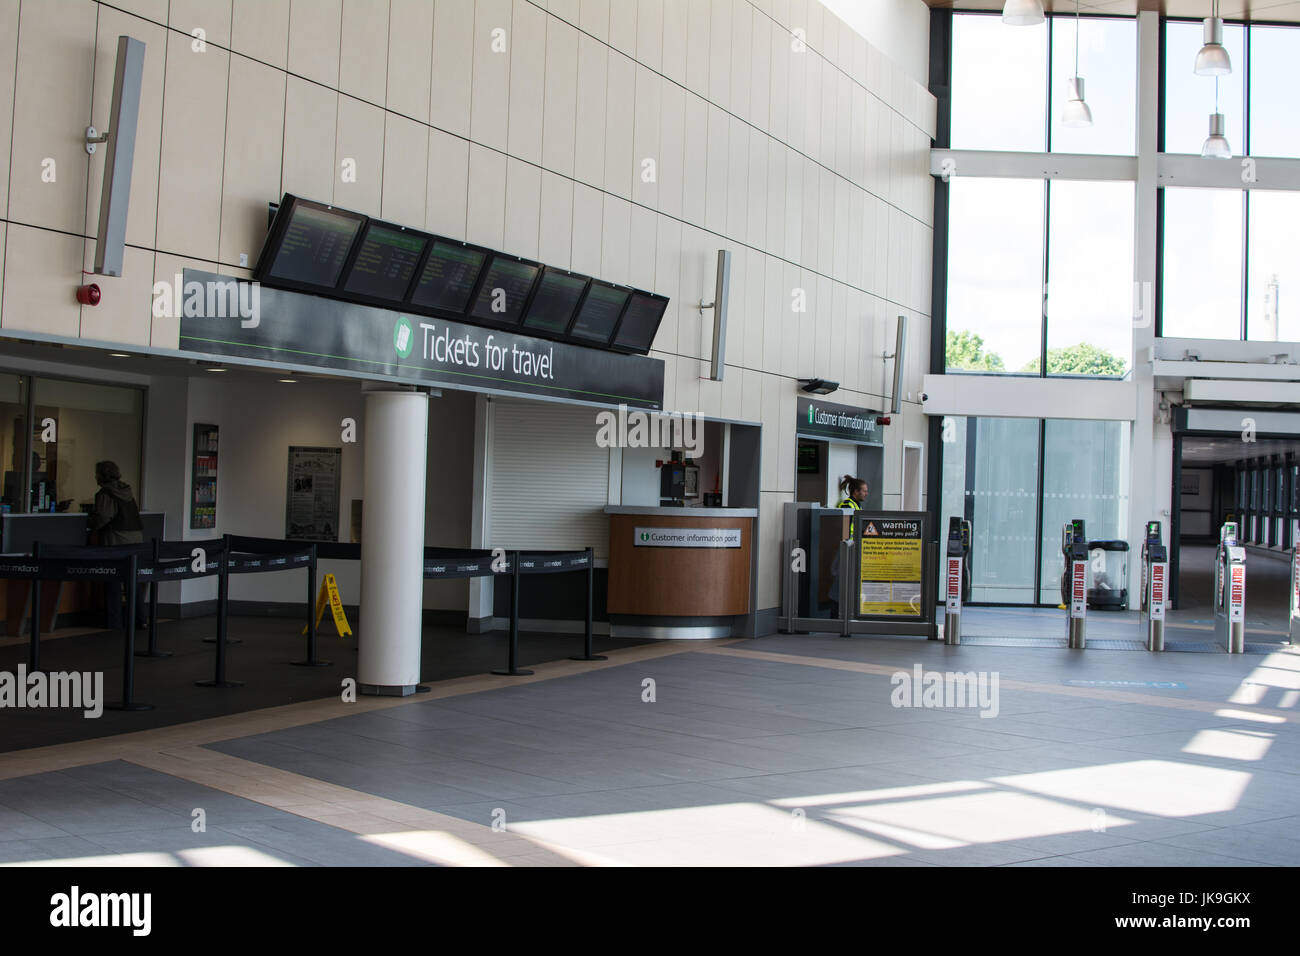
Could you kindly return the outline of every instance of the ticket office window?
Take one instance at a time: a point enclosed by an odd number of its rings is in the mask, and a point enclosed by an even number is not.
[[[95,464],[102,460],[114,461],[139,502],[144,398],[143,389],[62,379],[0,375],[0,439],[6,452],[3,486],[4,504],[11,512],[90,512],[98,486],[95,479]]]

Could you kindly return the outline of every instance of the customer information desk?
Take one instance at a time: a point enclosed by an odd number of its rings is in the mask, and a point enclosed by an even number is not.
[[[709,639],[739,634],[744,617],[752,611],[753,535],[757,517],[757,509],[608,506],[609,526],[608,610],[611,636],[671,639]]]

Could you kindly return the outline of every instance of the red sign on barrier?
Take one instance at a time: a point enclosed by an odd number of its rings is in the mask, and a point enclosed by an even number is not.
[[[1072,599],[1070,616],[1076,618],[1084,618],[1086,611],[1086,579],[1087,563],[1083,561],[1073,561],[1071,570],[1072,582]]]
[[[948,557],[947,562],[947,610],[954,613],[960,613],[961,605],[962,559],[958,557]]]
[[[1229,621],[1242,621],[1244,617],[1244,603],[1245,569],[1244,565],[1237,564],[1232,566],[1231,573],[1229,603]]]

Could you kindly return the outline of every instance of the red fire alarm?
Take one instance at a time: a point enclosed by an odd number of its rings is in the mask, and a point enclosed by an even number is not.
[[[80,304],[93,306],[98,305],[101,299],[101,292],[100,287],[96,284],[92,283],[85,285],[79,286],[76,291],[76,298]]]
[[[890,416],[877,416],[876,420],[876,424],[882,426],[887,426],[890,424],[891,420]]]

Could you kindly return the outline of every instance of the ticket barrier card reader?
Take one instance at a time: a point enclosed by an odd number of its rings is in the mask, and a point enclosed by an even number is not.
[[[1065,580],[1068,587],[1067,616],[1067,636],[1069,649],[1084,649],[1086,645],[1087,577],[1089,557],[1088,543],[1084,519],[1074,519],[1063,526],[1062,550],[1065,568]]]
[[[970,601],[971,583],[970,554],[971,550],[971,524],[969,520],[954,516],[950,520],[945,561],[945,587],[946,609],[944,624],[944,644],[960,645],[962,612],[963,604]]]
[[[1140,628],[1148,651],[1163,651],[1169,568],[1167,551],[1162,539],[1162,527],[1159,521],[1147,522],[1142,551],[1142,592],[1140,614]]]
[[[1235,522],[1225,522],[1221,529],[1221,539],[1216,553],[1215,572],[1216,577],[1215,600],[1215,639],[1225,644],[1228,653],[1244,653],[1244,621],[1246,573],[1244,548],[1239,545],[1237,539],[1237,526]]]

